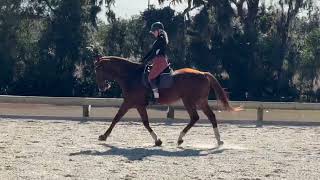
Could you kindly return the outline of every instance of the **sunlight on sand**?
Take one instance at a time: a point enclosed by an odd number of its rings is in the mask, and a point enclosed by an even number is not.
[[[230,150],[243,151],[248,150],[248,148],[234,144],[230,144],[225,142],[225,144],[220,146],[216,145],[208,144],[197,144],[187,145],[184,147],[180,147],[184,149],[189,149],[200,150],[202,155],[209,154],[213,154],[222,153],[227,150],[229,151]]]

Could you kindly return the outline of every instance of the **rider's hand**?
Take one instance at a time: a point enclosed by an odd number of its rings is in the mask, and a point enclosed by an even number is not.
[[[142,58],[140,62],[144,64],[146,64],[148,62],[147,59],[148,58]]]

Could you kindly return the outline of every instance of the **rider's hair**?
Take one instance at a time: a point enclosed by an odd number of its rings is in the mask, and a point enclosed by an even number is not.
[[[166,32],[167,31],[165,31],[161,29],[159,29],[159,33],[162,33],[164,35],[167,45],[169,42],[168,36]]]

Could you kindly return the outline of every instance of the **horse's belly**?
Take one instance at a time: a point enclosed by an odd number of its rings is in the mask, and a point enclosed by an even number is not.
[[[200,98],[207,97],[210,91],[210,83],[208,79],[202,74],[181,74],[175,77],[174,78],[174,83],[172,87],[167,89],[161,89],[160,92],[160,98],[164,97],[163,98],[163,101],[167,102],[176,101],[182,98],[194,99],[195,100]]]
[[[173,88],[167,88],[165,89],[160,89],[159,92],[159,103],[162,104],[169,104],[173,103],[178,100],[180,99],[180,95],[178,91],[177,91]]]

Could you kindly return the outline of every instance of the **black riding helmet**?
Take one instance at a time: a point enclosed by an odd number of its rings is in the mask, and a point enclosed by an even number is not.
[[[151,33],[155,31],[160,29],[163,30],[164,30],[164,27],[162,23],[160,22],[156,22],[152,24],[149,32]]]

